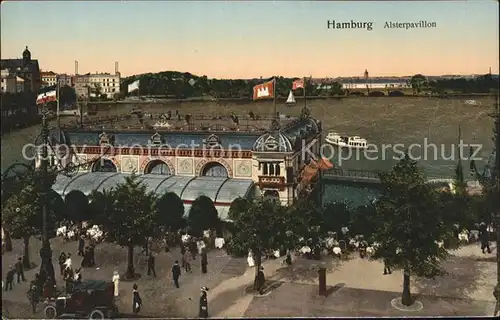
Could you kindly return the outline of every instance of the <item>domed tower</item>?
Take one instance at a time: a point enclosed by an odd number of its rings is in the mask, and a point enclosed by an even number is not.
[[[24,50],[22,55],[23,59],[23,67],[28,66],[30,64],[31,60],[31,53],[28,49],[28,46],[26,46],[25,50]]]
[[[255,142],[252,149],[253,153],[252,159],[253,163],[253,178],[258,184],[264,198],[274,201],[280,202],[285,205],[293,202],[293,188],[287,178],[287,167],[286,158],[294,152],[293,145],[288,136],[276,127],[275,130],[272,130],[260,136]]]
[[[21,75],[24,81],[24,92],[32,92],[32,76],[33,78],[31,67],[30,69],[31,61],[31,53],[28,49],[27,45],[24,51],[23,50],[22,67],[22,73]]]

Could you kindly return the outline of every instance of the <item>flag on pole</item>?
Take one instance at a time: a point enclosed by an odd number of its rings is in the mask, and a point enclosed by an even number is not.
[[[253,100],[266,99],[270,98],[274,98],[274,80],[273,80],[263,83],[264,84],[259,84],[253,87]]]
[[[139,88],[140,80],[137,80],[132,83],[128,85],[128,93],[130,93],[134,91],[139,90]]]
[[[52,90],[47,92],[38,94],[36,102],[37,105],[52,102],[57,101],[57,92],[56,90]]]
[[[325,170],[332,169],[334,166],[327,158],[323,157],[317,162],[317,168],[321,170]]]
[[[299,79],[294,81],[293,82],[292,90],[295,90],[300,88],[304,88],[304,81],[303,79]]]

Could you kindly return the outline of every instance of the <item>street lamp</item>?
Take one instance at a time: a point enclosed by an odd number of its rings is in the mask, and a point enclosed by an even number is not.
[[[49,167],[48,157],[49,131],[47,121],[47,111],[45,107],[42,113],[42,120],[41,141],[42,139],[40,166],[41,181],[40,196],[42,200],[42,247],[40,250],[41,263],[40,270],[40,276],[44,283],[49,277],[53,283],[50,284],[55,284],[55,274],[52,262],[52,250],[51,250],[48,232],[48,194],[51,187],[48,183],[49,178],[48,165]]]
[[[500,238],[500,106],[497,93],[495,102],[496,104],[496,114],[494,115],[495,123],[495,164],[494,177],[496,181],[495,192],[497,197],[494,197],[496,205],[495,219],[496,235],[497,251],[496,249],[497,257],[497,282],[494,294],[496,298],[496,302],[495,313],[494,315],[498,315],[500,308],[500,252],[499,248]]]

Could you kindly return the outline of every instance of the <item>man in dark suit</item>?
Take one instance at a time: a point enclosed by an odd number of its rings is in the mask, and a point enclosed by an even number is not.
[[[199,318],[208,318],[208,308],[207,291],[210,290],[206,287],[202,287],[201,289],[201,293],[199,305]]]
[[[138,287],[137,284],[134,284],[133,287],[133,313],[135,314],[139,313],[142,305],[142,300],[138,291],[137,292]]]
[[[150,252],[148,259],[148,268],[147,275],[151,275],[151,274],[155,277],[156,277],[155,266],[155,258],[152,252]]]
[[[26,279],[24,275],[24,269],[23,262],[21,257],[19,257],[17,263],[16,261],[15,267],[17,278],[17,283],[19,283],[22,281],[26,281]]]
[[[201,255],[201,265],[202,273],[207,273],[207,266],[208,262],[207,253],[205,249],[203,249]]]
[[[179,288],[179,283],[178,281],[181,274],[181,269],[179,265],[177,260],[176,260],[172,268],[172,274],[175,286],[178,288]]]
[[[79,239],[78,242],[78,248],[77,253],[78,251],[78,256],[83,256],[84,252],[85,244],[85,235],[82,234]]]

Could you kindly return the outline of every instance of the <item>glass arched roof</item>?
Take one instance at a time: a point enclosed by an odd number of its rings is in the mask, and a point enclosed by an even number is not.
[[[249,197],[254,183],[251,179],[239,179],[220,177],[209,177],[205,176],[199,177],[171,175],[173,176],[164,176],[152,174],[138,175],[138,180],[147,185],[147,191],[154,191],[159,197],[167,192],[174,192],[184,201],[191,202],[201,195],[205,195],[214,201],[219,212],[224,211],[226,217],[230,203],[239,197]],[[123,173],[93,172],[81,173],[72,177],[58,176],[52,189],[64,197],[70,192],[76,190],[88,195],[94,190],[100,191],[104,190],[108,190],[125,181],[125,177],[130,175]],[[185,204],[186,213],[190,206],[189,204]]]

